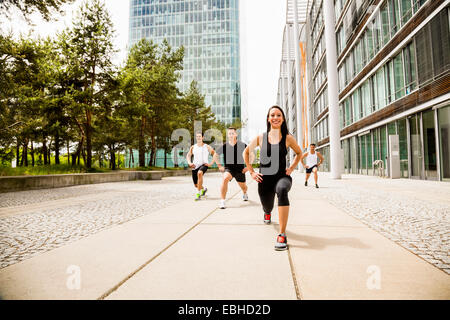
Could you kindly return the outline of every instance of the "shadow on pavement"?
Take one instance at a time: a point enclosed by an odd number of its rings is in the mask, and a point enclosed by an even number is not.
[[[327,247],[332,246],[345,246],[354,248],[359,249],[367,249],[371,248],[371,247],[363,243],[358,239],[349,237],[339,238],[323,238],[311,236],[304,235],[300,235],[292,232],[287,231],[288,241],[291,240],[299,241],[305,243],[305,245],[294,245],[288,242],[289,246],[293,248],[301,248],[306,249],[321,250]],[[278,224],[272,224],[275,230],[278,232]]]

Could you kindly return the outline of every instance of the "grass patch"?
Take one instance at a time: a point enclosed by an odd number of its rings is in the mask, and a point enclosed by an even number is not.
[[[83,166],[73,166],[65,164],[61,164],[59,165],[49,165],[21,167],[12,168],[10,167],[0,167],[0,176],[13,176],[36,175],[66,174],[83,173],[94,173],[111,172],[110,168],[92,168],[88,170]]]
[[[61,164],[59,165],[45,165],[22,167],[10,168],[12,167],[4,167],[0,166],[0,176],[16,176],[39,175],[66,174],[85,173],[103,173],[119,171],[152,171],[171,170],[169,171],[178,170],[183,170],[183,167],[174,168],[150,167],[126,168],[118,168],[114,170],[108,168],[104,168],[94,167],[90,169],[87,169],[83,166],[73,166],[65,164]]]

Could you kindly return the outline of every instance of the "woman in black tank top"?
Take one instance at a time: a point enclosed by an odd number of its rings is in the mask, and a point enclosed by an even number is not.
[[[301,149],[298,145],[293,136],[289,134],[283,110],[278,106],[274,106],[269,109],[267,117],[267,131],[261,135],[257,136],[247,147],[244,152],[244,159],[252,178],[258,182],[258,191],[263,209],[264,213],[264,222],[268,225],[271,221],[271,214],[274,204],[275,196],[277,194],[280,231],[275,246],[275,250],[283,250],[287,249],[287,238],[285,233],[286,229],[289,212],[289,204],[288,193],[292,184],[291,172],[295,169],[301,159],[302,153]],[[259,173],[255,172],[249,160],[249,153],[259,146],[260,148],[260,168]],[[293,149],[296,155],[290,167],[286,169],[286,162],[287,150],[289,147]]]

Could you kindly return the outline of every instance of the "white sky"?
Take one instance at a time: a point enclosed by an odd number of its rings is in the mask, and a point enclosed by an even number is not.
[[[282,31],[285,23],[286,7],[286,0],[240,0],[241,20],[241,68],[242,90],[242,119],[248,118],[247,132],[243,132],[243,140],[253,137],[259,132],[263,131],[265,127],[265,116],[268,108],[276,102],[276,98],[282,42]],[[29,26],[19,15],[11,17],[10,21],[4,19],[0,23],[1,33],[12,29],[15,35],[31,32],[32,36],[45,36],[52,35],[70,25],[72,17],[83,0],[76,0],[74,4],[65,6],[65,16],[57,17],[56,21],[46,22],[36,14],[31,19],[34,26]],[[129,0],[105,0],[106,6],[110,13],[116,32],[115,46],[120,51],[115,58],[114,63],[119,64],[125,59],[128,40]]]

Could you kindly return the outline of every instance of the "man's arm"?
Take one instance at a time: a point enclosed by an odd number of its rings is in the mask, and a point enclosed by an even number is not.
[[[249,161],[252,165],[253,164],[255,159],[255,155],[254,152],[250,152],[249,157]],[[246,166],[242,171],[242,173],[246,173],[249,170]],[[243,155],[242,153],[244,160],[245,149],[244,150]],[[246,146],[247,148],[247,145]]]
[[[324,159],[320,152],[318,152],[316,151],[318,158],[319,156],[320,161],[317,165],[318,167],[323,163]]]
[[[212,147],[208,145],[207,146],[207,147],[210,153],[213,157],[211,162],[206,165],[209,167],[211,167],[216,161],[215,157],[216,153]]]
[[[250,161],[250,153],[253,153],[255,148],[259,145],[260,136],[256,136],[251,142],[245,149],[243,155],[247,170],[249,171],[252,178],[258,182],[262,182],[262,174],[260,173],[255,172]]]
[[[223,152],[223,145],[215,152],[214,156],[215,160],[215,162],[217,165],[220,171],[222,172],[224,171],[224,167],[222,165],[220,161],[220,156]]]
[[[191,146],[187,155],[186,158],[188,165],[188,166],[192,168],[196,166],[191,162],[191,161],[193,146]]]
[[[302,166],[306,168],[306,166],[303,161],[306,157],[307,157],[308,153],[304,153],[301,158],[301,162]]]

